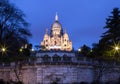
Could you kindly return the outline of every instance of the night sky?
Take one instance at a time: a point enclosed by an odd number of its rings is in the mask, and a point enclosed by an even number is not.
[[[51,24],[54,22],[54,18],[57,11],[59,17],[59,21],[62,25],[63,29],[66,29],[67,32],[71,41],[73,42],[73,47],[76,49],[80,47],[84,44],[85,44],[91,47],[93,43],[97,43],[99,41],[100,37],[105,30],[105,29],[102,28],[105,26],[106,18],[111,15],[111,12],[114,7],[116,7],[120,8],[120,0],[9,0],[13,3],[26,14],[26,20],[31,24],[29,28],[33,36],[30,38],[30,42],[34,45],[39,45],[42,40],[45,33],[46,28],[50,29],[51,28]]]

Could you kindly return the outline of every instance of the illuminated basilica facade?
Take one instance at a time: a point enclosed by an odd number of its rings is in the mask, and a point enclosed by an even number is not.
[[[58,20],[58,15],[56,14],[54,23],[52,25],[50,30],[50,34],[47,28],[46,31],[46,33],[45,34],[42,43],[41,41],[41,46],[44,46],[45,48],[45,50],[56,50],[67,51],[71,51],[72,49],[72,43],[69,39],[69,37],[65,29],[63,33],[63,31],[62,26]]]

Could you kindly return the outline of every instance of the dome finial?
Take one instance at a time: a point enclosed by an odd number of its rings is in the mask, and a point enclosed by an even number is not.
[[[66,31],[66,28],[64,28],[64,33],[68,33]]]
[[[46,34],[48,34],[48,28],[46,28]]]
[[[58,15],[56,11],[55,21],[58,21]]]

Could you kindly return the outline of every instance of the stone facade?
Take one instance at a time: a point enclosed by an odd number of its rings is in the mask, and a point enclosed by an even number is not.
[[[58,20],[58,15],[56,14],[55,18],[55,22],[53,23],[51,27],[50,33],[49,35],[48,29],[46,29],[46,33],[45,34],[42,43],[41,41],[41,46],[44,46],[46,48],[43,50],[58,50],[67,51],[71,51],[72,49],[72,42],[71,42],[67,33],[65,29],[63,34],[63,31],[62,26]]]

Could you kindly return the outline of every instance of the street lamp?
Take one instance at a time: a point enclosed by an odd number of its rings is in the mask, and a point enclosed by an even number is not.
[[[120,48],[117,46],[114,47],[115,51],[115,60],[117,63],[119,55],[119,50]]]
[[[2,52],[6,52],[6,48],[3,47],[1,50]]]
[[[32,52],[35,51],[33,48],[31,50]]]
[[[118,48],[120,47],[116,46],[115,49],[117,51],[120,49]]]
[[[19,51],[22,52],[23,50],[21,47]]]
[[[80,49],[79,47],[78,52],[81,52],[81,48]]]
[[[2,57],[5,53],[6,55],[7,48],[6,47],[2,47],[1,46],[0,51],[2,53]]]

